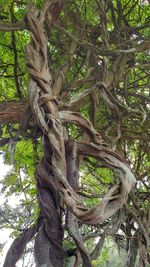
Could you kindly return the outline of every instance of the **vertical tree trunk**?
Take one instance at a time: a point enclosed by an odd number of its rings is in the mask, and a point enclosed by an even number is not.
[[[47,143],[47,139],[45,136],[44,145],[44,157],[38,166],[36,175],[37,179],[38,199],[40,210],[43,217],[43,223],[37,235],[35,242],[35,256],[36,266],[39,267],[45,266],[50,267],[63,267],[63,246],[62,248],[63,240],[63,232],[61,215],[60,200],[58,193],[56,190],[56,181],[53,175],[52,166],[51,167],[52,151],[48,141]]]
[[[133,236],[129,242],[129,246],[127,258],[126,265],[126,267],[134,267],[136,266],[136,262],[138,249],[138,245],[137,232],[133,235]]]

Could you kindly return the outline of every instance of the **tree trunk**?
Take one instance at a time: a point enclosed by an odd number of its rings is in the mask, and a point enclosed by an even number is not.
[[[44,157],[38,166],[36,175],[37,179],[37,188],[38,196],[37,194],[40,210],[43,217],[43,223],[37,235],[35,242],[35,246],[34,250],[35,256],[36,266],[39,267],[45,266],[50,267],[62,267],[64,258],[63,251],[63,232],[61,215],[60,198],[56,189],[56,179],[54,178],[51,163],[52,155],[52,151],[48,141],[45,136],[44,145]]]
[[[138,242],[137,231],[133,236],[129,242],[129,246],[127,258],[126,265],[126,267],[135,267],[138,249]]]

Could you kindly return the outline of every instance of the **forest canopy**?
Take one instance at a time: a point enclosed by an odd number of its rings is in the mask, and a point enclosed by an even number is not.
[[[25,267],[35,266],[40,267],[106,267],[146,267],[150,266],[150,249],[149,245],[150,227],[150,142],[150,71],[150,8],[149,1],[135,0],[45,0],[0,0],[0,149],[6,164],[12,166],[9,172],[5,177],[0,179],[0,194],[4,201],[0,208],[0,229],[10,229],[10,235],[14,240],[11,245],[6,256],[3,267],[17,267],[18,261]],[[17,204],[14,208],[10,202],[15,198]],[[0,243],[0,253],[5,244]]]

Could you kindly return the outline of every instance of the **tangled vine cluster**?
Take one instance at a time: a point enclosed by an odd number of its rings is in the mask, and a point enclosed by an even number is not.
[[[142,108],[146,96],[140,96],[140,105],[133,102],[131,106],[128,98],[137,97],[139,92],[130,92],[129,77],[134,65],[135,55],[148,50],[150,46],[149,39],[133,42],[138,30],[135,26],[131,28],[126,20],[127,16],[124,13],[129,4],[118,1],[115,5],[113,1],[95,1],[96,10],[101,23],[85,22],[87,4],[83,4],[85,10],[81,16],[77,15],[78,1],[72,4],[68,1],[56,0],[45,0],[39,9],[33,2],[27,5],[27,11],[24,19],[20,22],[0,23],[0,31],[12,31],[12,43],[16,60],[15,36],[13,31],[26,29],[29,33],[30,41],[26,47],[26,64],[29,76],[28,97],[29,103],[23,100],[18,106],[12,108],[12,121],[14,111],[15,115],[14,124],[17,120],[16,116],[21,121],[18,136],[14,138],[14,142],[20,141],[21,136],[26,138],[30,127],[35,130],[37,139],[42,136],[43,157],[38,163],[36,170],[36,183],[39,212],[36,224],[25,230],[15,240],[9,250],[5,260],[4,267],[13,267],[20,258],[27,243],[35,236],[34,254],[36,266],[60,267],[64,266],[64,258],[76,257],[70,266],[77,267],[81,264],[85,267],[92,267],[92,261],[96,258],[104,243],[105,236],[115,235],[116,241],[121,247],[121,242],[116,233],[119,228],[124,232],[128,241],[128,258],[125,266],[130,267],[136,262],[137,251],[133,249],[138,246],[135,242],[139,237],[139,261],[140,267],[145,267],[149,260],[148,250],[149,242],[148,228],[149,224],[149,218],[146,212],[142,217],[141,213],[137,214],[133,211],[132,206],[138,206],[131,190],[136,187],[136,176],[140,167],[140,156],[142,159],[142,151],[135,167],[136,172],[131,171],[130,157],[118,151],[122,149],[120,143],[124,140],[124,149],[126,153],[126,141],[128,128],[133,134],[132,124],[132,115],[136,119],[141,118],[141,127],[144,127],[147,117],[146,108]],[[90,196],[82,186],[81,181],[83,163],[88,171],[98,168],[104,168],[111,171],[112,182],[108,188],[107,192],[98,195],[99,202],[90,204],[85,200]],[[100,233],[101,237],[94,250],[91,254],[84,243],[84,237],[81,231],[83,225],[97,229],[101,225],[105,230]],[[54,54],[54,59],[50,59],[50,45],[56,47],[52,32],[55,28],[60,34],[60,42]],[[58,60],[57,53],[66,49],[66,59],[54,75],[53,68]],[[64,231],[72,238],[75,247],[64,251],[63,247]],[[127,223],[130,229],[129,234],[133,237],[128,237],[128,232],[123,223],[123,217],[119,218],[114,226],[113,223],[122,211],[132,218]],[[70,85],[67,84],[67,76],[77,58],[81,61],[74,75]],[[104,128],[104,132],[98,129],[97,116],[100,108],[104,117],[99,120],[106,120],[107,124]],[[18,95],[22,100],[22,94],[19,84],[16,69],[14,75]],[[88,105],[90,101],[90,114],[88,119],[82,112],[82,107]],[[70,47],[62,41],[64,35],[71,39]],[[1,121],[9,123],[10,118],[7,111]],[[79,138],[69,134],[72,126],[72,131],[79,133]],[[96,199],[96,193],[92,191],[89,199]],[[5,145],[10,139],[1,140],[1,146]],[[67,15],[70,20],[66,26],[64,15]],[[16,113],[16,107],[20,107],[21,115]],[[128,199],[132,201],[132,205],[128,208],[127,203]],[[81,92],[76,94],[76,88],[82,88]],[[108,19],[107,13],[110,13],[112,24]],[[124,78],[124,93],[121,83]],[[74,29],[70,32],[70,23]],[[147,174],[144,186],[147,186]],[[74,12],[72,5],[76,7],[76,12]],[[96,231],[91,235],[95,237]],[[133,252],[129,251],[131,245]],[[60,13],[64,12],[61,19]],[[118,24],[123,29],[120,31]],[[137,223],[140,228],[135,228]],[[70,87],[70,93],[66,86]],[[137,84],[138,80],[132,83]]]

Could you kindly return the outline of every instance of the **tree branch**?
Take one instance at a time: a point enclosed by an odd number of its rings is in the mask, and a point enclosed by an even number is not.
[[[7,253],[3,267],[11,267],[15,266],[16,262],[18,261],[22,254],[27,244],[28,243],[29,243],[38,230],[39,227],[41,223],[40,220],[39,220],[35,226],[31,226],[30,228],[24,230],[20,235],[20,236],[15,239],[9,249]]]
[[[15,123],[19,123],[21,120],[22,116],[27,108],[28,106],[28,102],[24,100],[22,101],[11,101],[0,103],[0,124]]]
[[[21,31],[27,28],[26,27],[26,26],[24,18],[23,20],[19,21],[15,23],[5,22],[0,21],[0,31],[6,31],[4,32],[15,31]]]

